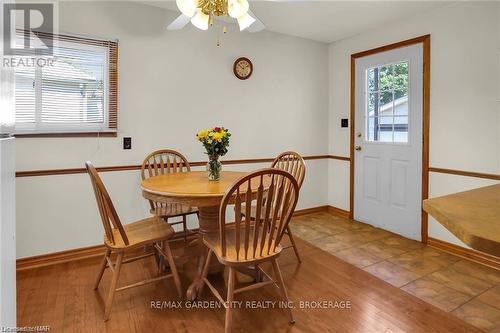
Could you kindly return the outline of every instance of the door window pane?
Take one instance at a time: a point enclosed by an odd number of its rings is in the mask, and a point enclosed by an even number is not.
[[[402,63],[391,64],[370,68],[366,70],[366,132],[366,141],[390,142],[407,143],[408,139],[408,62],[400,62]]]
[[[408,91],[396,90],[394,92],[394,113],[396,116],[399,115],[408,115]]]
[[[393,124],[394,118],[393,116],[382,116],[378,117],[368,117],[368,121],[367,128],[368,129],[367,134],[368,141],[393,142],[394,122]]]
[[[392,142],[403,143],[407,143],[408,141],[408,133],[407,131],[405,132],[394,132],[394,141]]]
[[[392,91],[394,86],[393,85],[393,65],[386,65],[378,68],[379,76],[378,74],[379,84],[378,91]]]
[[[367,108],[368,116],[376,117],[381,116],[387,116],[393,114],[393,92],[387,92],[383,93],[379,92],[372,93],[367,93]]]

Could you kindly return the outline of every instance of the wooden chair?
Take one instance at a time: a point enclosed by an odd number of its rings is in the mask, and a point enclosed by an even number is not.
[[[151,177],[170,173],[183,172],[188,172],[191,170],[188,161],[181,153],[171,150],[159,150],[151,153],[144,160],[141,169],[141,174],[142,180]],[[198,210],[197,208],[175,203],[171,203],[167,204],[154,202],[150,200],[149,201],[151,209],[150,212],[168,222],[170,218],[178,217],[182,217],[182,221],[169,223],[172,225],[183,224],[184,240],[186,240],[188,234],[187,223],[187,216],[193,214],[198,214]]]
[[[203,270],[203,281],[226,308],[225,323],[225,332],[230,332],[232,325],[232,310],[229,305],[233,300],[234,294],[272,284],[277,285],[282,295],[283,300],[288,303],[288,296],[277,260],[282,250],[280,242],[287,229],[298,199],[299,189],[296,179],[287,171],[271,168],[256,171],[242,178],[236,182],[226,191],[221,204],[219,215],[220,230],[219,234],[211,234],[205,235],[203,240],[209,251]],[[229,277],[227,289],[227,303],[207,278],[211,259],[214,254],[218,261],[229,268]],[[254,267],[265,278],[250,285],[235,290],[235,278],[236,270],[243,267]],[[226,213],[228,206],[234,202],[235,216],[235,223],[226,225]],[[258,266],[265,262],[272,262],[275,279]],[[253,202],[257,210],[257,216],[261,216],[261,219],[251,219],[250,210]],[[289,308],[290,323],[294,323],[292,312]],[[245,215],[241,214],[243,205],[246,210]]]
[[[288,151],[282,153],[272,162],[271,167],[289,172],[296,180],[300,189],[304,181],[306,168],[305,167],[305,163],[302,157],[297,153],[292,151]],[[288,237],[290,241],[291,245],[283,248],[286,249],[293,248],[295,254],[299,263],[302,262],[296,245],[291,231],[289,227],[286,228],[285,233]],[[252,219],[256,219],[256,207],[253,205],[250,211]],[[241,214],[245,214],[245,209],[243,209]]]
[[[104,321],[109,319],[115,292],[120,291],[154,282],[168,278],[173,277],[179,296],[182,297],[182,290],[180,281],[168,242],[168,241],[174,234],[173,228],[169,224],[165,223],[156,216],[131,223],[122,225],[111,199],[105,187],[96,170],[90,162],[86,162],[86,167],[91,180],[105,233],[104,242],[106,249],[93,290],[97,290],[104,272],[106,268],[110,268],[113,273],[111,284],[105,304],[105,310]],[[162,274],[163,269],[159,267],[157,277],[145,280],[118,288],[117,285],[122,265],[128,263],[154,255],[155,253],[147,253],[124,260],[124,255],[128,252],[135,252],[143,248],[147,248],[152,246],[154,251],[159,255],[166,259],[169,265],[171,272],[170,274]],[[115,263],[113,264],[111,256],[117,254]]]

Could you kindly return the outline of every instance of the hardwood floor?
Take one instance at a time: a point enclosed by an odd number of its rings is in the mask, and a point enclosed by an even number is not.
[[[479,332],[477,329],[452,315],[409,294],[350,264],[302,240],[296,239],[303,259],[302,265],[297,263],[292,251],[285,251],[279,260],[290,296],[294,303],[295,325],[289,327],[286,311],[278,308],[262,309],[243,308],[234,311],[234,332],[462,332]],[[151,309],[151,301],[178,301],[173,284],[163,282],[129,290],[117,294],[109,322],[103,322],[103,296],[110,282],[110,273],[106,272],[98,292],[92,291],[92,284],[97,273],[99,260],[95,258],[18,272],[18,326],[50,325],[52,332],[217,332],[223,331],[224,309]],[[155,266],[151,260],[146,260],[125,265],[119,284],[126,284],[155,273]],[[257,300],[279,300],[277,291],[272,285],[262,289],[236,295],[236,300],[250,301]],[[301,301],[349,301],[352,308],[306,309],[299,308]],[[209,291],[205,290],[203,300],[214,300]],[[185,279],[182,286],[186,287],[188,283]],[[219,276],[219,286],[223,280]]]

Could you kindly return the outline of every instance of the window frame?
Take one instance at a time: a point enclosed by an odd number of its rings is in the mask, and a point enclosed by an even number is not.
[[[18,138],[51,137],[117,137],[118,123],[118,41],[84,37],[66,34],[55,34],[37,31],[32,31],[39,39],[49,38],[53,38],[55,47],[59,41],[64,42],[78,44],[86,48],[101,47],[107,48],[107,68],[105,88],[105,109],[103,130],[96,130],[92,128],[86,131],[85,124],[68,125],[65,129],[60,131],[49,129],[45,132],[45,128],[38,132],[30,133],[30,129],[14,129],[14,136]],[[70,130],[74,125],[74,131]]]

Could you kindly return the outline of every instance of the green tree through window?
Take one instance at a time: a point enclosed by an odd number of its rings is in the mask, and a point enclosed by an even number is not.
[[[378,92],[380,93],[378,101],[381,105],[391,102],[393,99],[393,92],[394,94],[394,100],[408,95],[408,65],[407,61],[402,63],[394,64],[370,69],[368,72],[368,90],[371,92]],[[378,103],[374,100],[377,94],[371,94],[370,97],[373,104]]]

